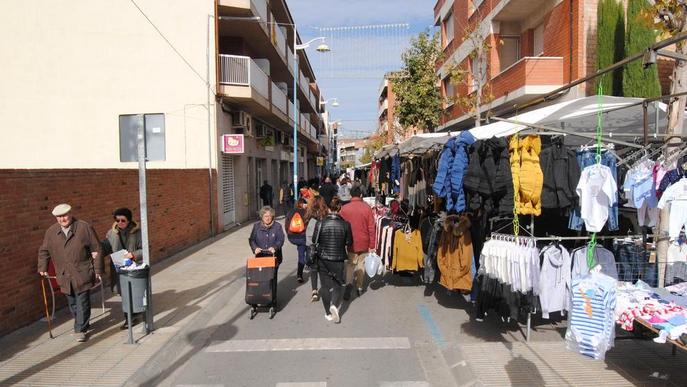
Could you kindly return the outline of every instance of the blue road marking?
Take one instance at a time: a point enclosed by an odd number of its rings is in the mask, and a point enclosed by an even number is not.
[[[424,321],[425,325],[434,341],[440,348],[444,348],[447,344],[441,331],[439,327],[431,315],[431,313],[428,308],[424,305],[418,304],[417,307],[418,312]]]

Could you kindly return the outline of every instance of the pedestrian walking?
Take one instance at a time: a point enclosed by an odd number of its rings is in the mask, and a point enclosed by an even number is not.
[[[307,207],[305,219],[307,224],[306,233],[306,257],[309,252],[309,248],[307,248],[313,244],[314,233],[316,224],[327,216],[328,212],[328,207],[324,199],[321,195],[313,198]],[[315,264],[310,271],[310,279],[312,288],[311,301],[315,302],[319,300],[318,283],[318,272],[317,267]]]
[[[275,210],[269,206],[263,206],[259,211],[260,220],[254,224],[249,239],[249,244],[253,253],[257,257],[275,257],[277,262],[275,266],[273,296],[275,301],[277,298],[277,285],[278,271],[279,267],[282,262],[282,248],[285,240],[282,225],[275,221]]]
[[[339,182],[338,191],[338,196],[342,204],[345,205],[349,203],[351,199],[350,191],[352,187],[349,177],[344,176]]]
[[[90,290],[97,281],[102,281],[103,265],[100,242],[95,231],[91,225],[72,216],[70,204],[59,204],[53,209],[52,214],[56,219],[56,223],[49,227],[45,234],[43,241],[38,253],[38,271],[41,276],[48,277],[48,264],[51,260],[55,266],[57,283],[60,287],[60,291],[66,296],[71,314],[74,318],[74,331],[78,342],[86,342],[91,310],[90,301]]]
[[[348,251],[352,246],[353,241],[351,227],[339,214],[341,203],[335,196],[330,203],[328,215],[322,220],[317,223],[314,232],[313,242],[317,241],[319,254],[318,269],[322,285],[320,293],[325,311],[325,318],[336,323],[340,322],[340,310],[344,288],[344,272]]]
[[[293,185],[286,182],[282,182],[279,193],[279,203],[284,214],[290,209],[294,206],[294,194]]]
[[[142,244],[141,231],[139,225],[133,219],[132,211],[127,208],[118,208],[113,212],[114,222],[111,228],[107,231],[106,236],[102,243],[103,257],[122,250],[126,250],[125,258],[129,259],[137,264],[141,263],[143,258],[142,251]],[[111,287],[116,286],[117,293],[121,295],[121,291],[117,269],[110,259]],[[135,325],[140,322],[140,314],[137,314],[132,317],[132,324]],[[127,317],[125,311],[124,322],[120,329],[128,329]]]
[[[324,199],[327,205],[331,202],[332,198],[338,194],[338,188],[332,181],[331,177],[327,176],[325,179],[324,183],[320,188],[320,194]]]
[[[370,206],[361,199],[362,194],[360,186],[354,186],[351,190],[351,194],[352,198],[350,203],[342,208],[340,215],[345,220],[350,223],[353,235],[353,246],[348,257],[346,275],[346,282],[347,288],[343,299],[349,300],[355,278],[355,287],[359,297],[363,291],[365,273],[364,268],[364,261],[367,254],[375,251],[376,232],[374,214]]]
[[[260,188],[260,192],[259,195],[262,200],[263,204],[263,206],[272,206],[273,200],[273,189],[271,185],[269,185],[267,180],[265,180],[263,184]]]
[[[296,246],[298,254],[297,281],[300,283],[304,282],[303,275],[306,259],[306,207],[307,203],[304,198],[300,198],[296,203],[295,208],[291,209],[286,215],[285,224],[287,238],[292,244]]]

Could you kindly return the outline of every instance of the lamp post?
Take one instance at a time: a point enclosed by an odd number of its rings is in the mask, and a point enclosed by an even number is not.
[[[303,44],[297,44],[296,24],[292,24],[293,30],[294,63],[293,102],[294,107],[293,118],[294,122],[293,133],[293,153],[294,157],[293,168],[293,176],[294,200],[297,201],[299,196],[298,181],[298,112],[299,112],[297,95],[298,91],[298,80],[299,76],[298,57],[298,51],[306,49],[315,41],[320,40],[324,41],[325,37],[317,37]],[[327,52],[331,50],[329,48],[324,42],[315,49],[319,52]]]

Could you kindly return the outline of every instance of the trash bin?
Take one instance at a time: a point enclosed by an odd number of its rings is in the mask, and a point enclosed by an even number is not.
[[[121,270],[119,273],[119,278],[122,301],[122,309],[124,313],[129,313],[129,288],[131,291],[132,309],[133,313],[138,313],[145,312],[148,304],[147,296],[149,272],[149,267],[135,270]]]

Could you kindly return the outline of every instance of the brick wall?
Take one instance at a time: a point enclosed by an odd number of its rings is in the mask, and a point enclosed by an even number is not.
[[[8,227],[0,236],[0,332],[0,336],[42,317],[44,312],[39,278],[37,274],[37,253],[46,229],[55,222],[50,212],[55,205],[64,202],[72,204],[74,216],[93,224],[101,240],[112,225],[112,211],[118,207],[130,207],[134,212],[134,219],[139,220],[138,170],[84,170],[0,170],[0,212],[5,223]],[[148,205],[151,262],[156,262],[207,238],[210,233],[209,197],[208,190],[208,171],[204,169],[181,170],[148,170]]]

